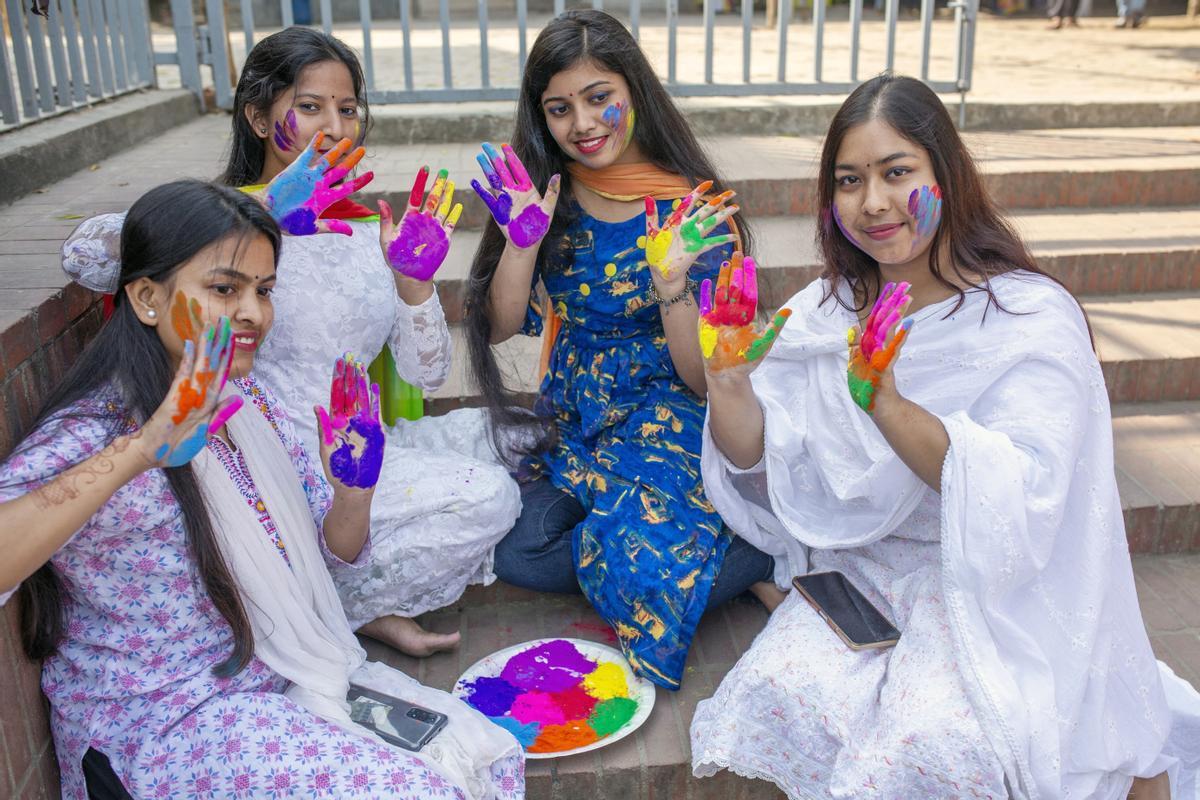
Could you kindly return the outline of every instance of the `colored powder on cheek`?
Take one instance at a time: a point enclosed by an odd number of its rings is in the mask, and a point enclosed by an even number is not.
[[[567,720],[574,720],[587,719],[592,713],[597,703],[597,699],[586,692],[579,685],[560,692],[556,692],[552,695]]]
[[[540,727],[537,723],[523,724],[510,717],[492,716],[488,718],[494,723],[512,733],[522,747],[529,748],[536,740],[540,731]]]
[[[544,727],[532,746],[528,747],[528,751],[533,753],[550,752],[557,752],[581,747],[596,742],[599,738],[596,733],[586,722],[577,721],[558,725],[548,725]]]
[[[566,723],[567,719],[552,695],[545,692],[531,691],[519,695],[514,701],[509,712],[510,716],[523,724],[534,723],[544,725],[554,725]]]
[[[623,697],[617,697],[606,701],[598,705],[589,719],[588,724],[595,732],[599,738],[603,738],[621,729],[634,715],[638,706],[637,702],[629,698]]]
[[[569,642],[562,640],[554,640],[526,650],[511,658],[501,673],[502,678],[522,690],[540,690],[546,692],[561,691],[578,684],[580,678],[596,669],[596,663],[583,655]]]
[[[863,249],[863,245],[852,236],[844,225],[842,221],[835,205],[831,207],[832,217],[838,228],[848,241],[856,247]]]
[[[501,678],[482,677],[465,686],[469,693],[467,698],[470,705],[485,715],[498,717],[508,712],[521,690]]]
[[[935,186],[923,186],[913,191],[910,195],[908,205],[909,214],[914,218],[917,228],[917,233],[922,237],[929,237],[937,228],[940,223],[942,200],[940,188]]]
[[[617,697],[627,697],[628,691],[625,674],[618,665],[612,662],[602,662],[589,674],[584,679],[584,687],[589,694],[601,700],[606,700]]]

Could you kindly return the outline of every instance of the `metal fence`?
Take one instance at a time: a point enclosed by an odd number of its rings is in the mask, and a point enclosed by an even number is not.
[[[679,0],[645,3],[629,0],[617,13],[639,41],[652,16],[658,34],[665,27],[666,59],[664,80],[675,96],[843,94],[861,83],[859,65],[862,46],[863,0],[849,0],[849,69],[830,80],[826,28],[826,6],[822,0],[813,3],[811,22],[811,71],[802,79],[789,78],[789,35],[805,22],[793,21],[793,0],[766,0],[773,5],[776,46],[772,78],[752,80],[752,35],[756,22],[753,0],[740,0],[740,26],[720,26],[723,40],[736,30],[741,42],[741,80],[717,79],[714,74],[717,0],[703,0],[701,16],[704,54],[702,80],[682,81],[679,56],[680,16]],[[493,85],[489,33],[493,31],[487,0],[476,0],[477,32],[451,25],[451,0],[436,0],[437,25],[440,30],[441,86],[419,85],[414,76],[414,23],[412,0],[396,0],[403,57],[393,70],[379,70],[372,36],[377,32],[370,0],[359,0],[358,22],[350,28],[339,27],[339,33],[361,29],[361,49],[370,102],[399,103],[516,99],[532,30],[527,0],[515,0],[517,68],[504,85]],[[919,70],[912,70],[938,93],[966,93],[971,87],[975,29],[979,0],[950,0],[948,7],[954,10],[954,54],[952,75],[933,76],[930,68],[936,0],[921,0]],[[212,65],[217,105],[226,109],[233,104],[228,64],[232,63],[221,0],[207,0],[208,22],[206,43],[201,47],[205,62]],[[470,44],[477,44],[479,67],[477,82],[456,81],[452,37],[470,35]],[[883,6],[886,49],[884,69],[894,68],[900,0],[877,0]],[[247,52],[256,40],[253,0],[239,0],[241,25]],[[332,0],[318,0],[318,24],[328,33],[334,30]],[[291,0],[280,0],[280,11],[284,27],[294,23]],[[567,5],[563,0],[554,0],[554,14],[561,13]],[[604,10],[604,0],[591,0],[590,7]],[[173,0],[173,6],[188,6],[186,0]]]
[[[29,0],[3,0],[8,29],[0,36],[0,120],[7,129],[155,84],[146,0],[49,0],[46,18],[32,13]]]

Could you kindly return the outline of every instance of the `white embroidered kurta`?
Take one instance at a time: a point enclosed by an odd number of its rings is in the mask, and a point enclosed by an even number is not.
[[[510,530],[520,510],[519,488],[493,454],[483,410],[465,409],[413,422],[399,419],[387,432],[387,444],[380,482],[373,503],[367,567],[332,570],[348,619],[355,628],[386,614],[413,616],[450,604],[471,583],[491,583],[494,545]],[[345,351],[370,362],[387,344],[402,379],[427,391],[440,387],[450,371],[451,338],[437,294],[413,308],[398,297],[391,271],[380,252],[378,222],[351,222],[352,236],[332,234],[283,238],[274,302],[275,322],[256,356],[254,375],[281,400],[294,422],[306,450],[315,459],[319,448],[313,406],[328,404],[332,365]],[[89,219],[64,246],[64,268],[72,278],[94,275],[112,250],[125,216],[113,214]]]
[[[818,304],[827,285],[816,281],[786,304],[794,312],[778,343],[752,378],[766,420],[764,461],[749,471],[735,470],[705,434],[704,473],[708,495],[734,531],[777,558],[777,584],[806,570],[841,570],[902,629],[901,643],[889,650],[852,652],[794,592],[710,699],[699,705],[692,726],[693,767],[699,776],[724,768],[774,781],[792,797],[913,797],[1124,798],[1133,777],[1170,771],[1177,797],[1195,797],[1195,771],[1200,763],[1200,695],[1155,661],[1140,617],[1114,475],[1110,410],[1101,372],[1077,303],[1063,289],[1041,277],[1016,272],[992,281],[1005,313],[987,306],[985,293],[973,291],[952,315],[955,298],[920,311],[894,369],[900,393],[941,419],[950,438],[939,494],[926,486],[902,463],[846,390],[846,331],[857,319],[832,300]]]

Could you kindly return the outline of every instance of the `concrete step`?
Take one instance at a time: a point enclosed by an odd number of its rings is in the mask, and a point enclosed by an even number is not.
[[[1200,207],[1140,208],[1116,210],[1060,209],[1015,212],[1011,217],[1043,269],[1064,282],[1074,293],[1092,295],[1123,293],[1187,291],[1200,288]],[[810,216],[756,217],[753,221],[760,271],[760,291],[763,305],[777,307],[818,276],[823,268],[815,242],[815,219]],[[450,321],[461,320],[466,278],[481,237],[479,231],[461,229],[454,234],[454,244],[438,276],[438,289]]]

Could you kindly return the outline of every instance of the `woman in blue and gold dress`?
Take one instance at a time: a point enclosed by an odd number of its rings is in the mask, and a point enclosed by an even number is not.
[[[692,635],[704,609],[752,588],[770,602],[772,559],[729,533],[704,494],[699,467],[706,392],[697,336],[696,283],[715,276],[739,239],[729,226],[738,218],[718,180],[690,189],[700,179],[717,178],[711,164],[629,33],[612,16],[589,10],[567,12],[548,24],[531,49],[522,85],[513,146],[498,150],[486,144],[480,161],[491,188],[473,183],[493,215],[471,269],[467,324],[474,376],[489,401],[497,428],[522,427],[538,441],[521,463],[523,511],[512,532],[497,546],[495,572],[507,582],[541,591],[583,592],[616,632],[624,652],[638,672],[661,686],[678,689]],[[533,415],[512,407],[490,347],[519,333],[543,336],[544,377]],[[749,246],[743,222],[740,245]]]

